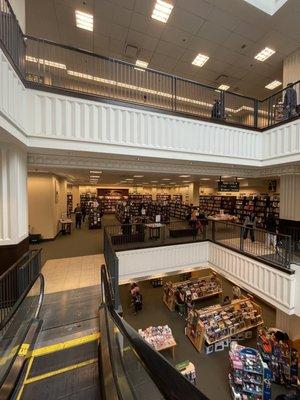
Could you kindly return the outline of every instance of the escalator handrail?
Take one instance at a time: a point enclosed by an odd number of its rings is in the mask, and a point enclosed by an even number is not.
[[[36,277],[22,294],[16,302],[7,316],[1,321],[0,326],[0,332],[7,326],[17,311],[19,307],[22,303],[38,279],[40,280],[40,291],[37,309],[35,313],[35,314],[34,318],[38,318],[41,307],[43,302],[44,296],[44,288],[45,286],[44,281],[44,277],[42,273],[39,273]]]
[[[145,369],[155,384],[163,395],[166,400],[208,400],[208,398],[203,394],[193,385],[178,371],[159,353],[152,347],[115,311],[112,298],[112,292],[106,267],[102,264],[101,269],[102,301],[107,308],[115,324],[122,334],[126,337],[139,359]]]

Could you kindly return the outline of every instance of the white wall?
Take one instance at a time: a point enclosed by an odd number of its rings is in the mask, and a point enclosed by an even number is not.
[[[297,305],[297,288],[300,284],[300,279],[299,275],[293,274],[290,275],[279,270],[210,242],[198,242],[196,243],[159,247],[121,252],[116,253],[119,259],[119,273],[121,282],[140,277],[148,277],[169,272],[174,272],[183,271],[198,267],[210,267],[231,281],[263,299],[264,300],[287,314],[291,315],[299,311]]]
[[[40,233],[44,239],[51,239],[55,237],[59,230],[59,219],[61,218],[61,214],[66,212],[66,204],[67,184],[65,180],[60,180],[51,175],[43,174],[30,174],[28,178],[28,202],[30,233]]]
[[[9,0],[9,1],[16,16],[18,20],[20,26],[24,34],[25,32],[26,34],[26,23],[25,4],[25,0]]]
[[[291,54],[284,59],[283,66],[283,87],[286,87],[288,83],[295,82],[299,80],[300,80],[300,48],[299,48]]]

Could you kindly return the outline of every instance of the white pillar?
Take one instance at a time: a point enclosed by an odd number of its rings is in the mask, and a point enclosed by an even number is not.
[[[194,182],[189,184],[189,199],[190,203],[194,205],[194,206],[198,206],[199,204],[199,191],[200,187],[199,182]]]
[[[14,145],[10,145],[5,143],[0,143],[0,246],[15,245],[27,238],[28,234],[28,211],[27,188],[27,155],[25,151]]]
[[[288,83],[295,82],[299,80],[300,80],[300,49],[298,49],[284,59],[283,66],[283,87],[286,87]]]
[[[289,315],[280,310],[276,309],[276,328],[280,329],[284,331],[288,334],[290,339],[293,341],[300,340],[300,317],[294,314],[295,315]]]
[[[300,195],[300,175],[294,174],[292,175],[285,175],[281,176],[280,181],[280,219],[294,221],[300,221],[300,201],[299,203]]]
[[[25,0],[9,0],[13,10],[15,14],[21,28],[24,34],[26,31],[26,21],[25,4]]]

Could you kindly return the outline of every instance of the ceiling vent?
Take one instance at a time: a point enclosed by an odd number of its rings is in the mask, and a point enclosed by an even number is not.
[[[218,76],[215,80],[215,82],[223,81],[227,79],[228,77],[228,75],[222,74]]]
[[[138,48],[135,46],[128,44],[126,44],[125,51],[125,56],[129,58],[132,58],[137,59],[138,52]]]

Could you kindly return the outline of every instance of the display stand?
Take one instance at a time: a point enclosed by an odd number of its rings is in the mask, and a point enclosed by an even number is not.
[[[182,373],[181,374],[185,376],[185,378],[189,380],[192,384],[196,385],[196,372],[195,367],[193,363],[188,360],[178,364],[175,366],[178,371]]]
[[[97,209],[94,209],[90,211],[89,218],[89,229],[101,229],[102,224],[101,223],[101,211]]]
[[[258,332],[257,344],[263,360],[267,363],[272,373],[272,379],[275,383],[285,385],[297,386],[298,380],[298,354],[297,349],[293,348],[289,340],[277,340],[275,336],[276,331],[281,332],[278,330],[273,328],[269,329],[261,328]]]
[[[229,356],[230,362],[229,382],[233,399],[240,400],[244,399],[263,400],[271,400],[271,378],[272,374],[266,363],[264,363],[258,351],[252,348],[241,346],[236,343],[238,342],[232,342],[230,348]]]
[[[67,194],[67,216],[70,218],[73,211],[73,195],[71,194]]]
[[[167,350],[171,350],[172,354],[173,360],[175,359],[175,348],[177,344],[174,338],[171,330],[168,325],[164,326],[159,326],[155,327],[151,326],[144,330],[140,329],[139,328],[138,332],[143,338],[146,341],[157,351],[161,352]]]
[[[169,310],[173,311],[175,310],[176,298],[179,288],[181,288],[185,295],[184,297],[191,296],[192,301],[198,301],[214,296],[219,296],[222,292],[222,286],[221,282],[217,277],[215,273],[211,273],[213,274],[207,276],[188,280],[186,281],[173,283],[171,282],[167,282],[164,287],[163,301],[169,309]]]
[[[252,330],[263,324],[261,313],[261,308],[252,300],[252,296],[248,295],[240,299],[233,300],[229,305],[215,305],[207,308],[196,310],[191,310],[188,315],[185,332],[197,350],[200,352],[205,344],[205,352],[209,354],[215,351],[220,351],[227,347],[232,339],[241,340],[252,336]]]

